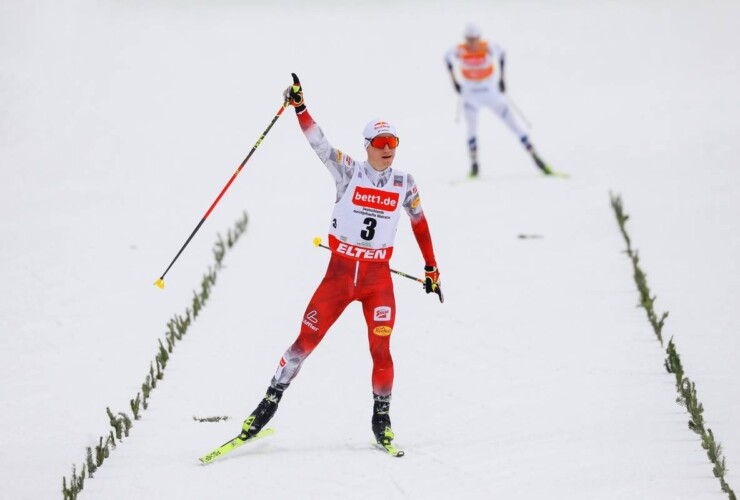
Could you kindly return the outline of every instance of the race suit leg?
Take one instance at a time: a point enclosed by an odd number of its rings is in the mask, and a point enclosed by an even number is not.
[[[354,301],[355,287],[354,282],[355,262],[345,258],[332,255],[325,275],[306,308],[302,321],[300,332],[294,343],[286,350],[272,379],[271,386],[276,387],[287,387],[297,375],[304,361],[316,347],[350,302]]]
[[[390,339],[395,321],[396,309],[394,291],[388,263],[366,263],[361,266],[360,278],[357,283],[363,283],[357,299],[361,301],[366,322],[370,353],[373,361],[372,378],[372,389],[375,396],[389,397],[392,391],[394,376],[394,368],[390,348]]]
[[[498,89],[492,88],[488,94],[485,103],[495,114],[499,116],[504,123],[517,137],[528,150],[529,143],[526,131],[520,126],[505,97]]]
[[[478,118],[480,104],[477,96],[473,91],[463,86],[462,96],[463,102],[468,144],[471,164],[477,164],[477,140]]]

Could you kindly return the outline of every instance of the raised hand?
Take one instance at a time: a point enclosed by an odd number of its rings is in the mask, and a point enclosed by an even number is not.
[[[295,73],[292,73],[293,80],[293,84],[286,88],[283,94],[284,99],[294,107],[297,113],[303,112],[306,108],[303,94],[303,90],[298,77]]]

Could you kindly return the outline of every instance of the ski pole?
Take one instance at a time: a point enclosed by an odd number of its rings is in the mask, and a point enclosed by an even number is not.
[[[407,274],[403,272],[392,269],[390,269],[391,272],[412,280],[416,281],[422,284],[425,284],[425,281],[421,279]],[[313,239],[314,245],[328,250],[332,250],[327,246],[322,244],[320,236]]]
[[[164,278],[167,273],[208,217],[220,200],[226,191],[260,144],[282,113],[288,107],[290,100],[286,99],[270,123],[242,162],[227,183],[185,242],[165,271],[154,283],[160,289],[164,289]]]
[[[520,109],[509,95],[507,93],[506,98],[507,100],[510,105],[519,116],[521,118],[525,125],[528,129],[532,129],[533,128],[530,122],[529,121]]]

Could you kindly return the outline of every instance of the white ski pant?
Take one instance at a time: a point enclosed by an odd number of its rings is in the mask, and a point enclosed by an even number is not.
[[[527,135],[523,128],[519,125],[503,94],[496,87],[490,86],[463,86],[461,90],[469,144],[475,144],[477,134],[478,122],[478,115],[481,107],[486,107],[492,110],[520,140]]]

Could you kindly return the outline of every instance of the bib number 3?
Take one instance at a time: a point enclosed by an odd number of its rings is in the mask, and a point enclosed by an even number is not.
[[[367,226],[364,230],[362,230],[360,234],[362,238],[366,241],[372,240],[375,234],[375,229],[377,225],[377,219],[369,217],[362,222]]]

